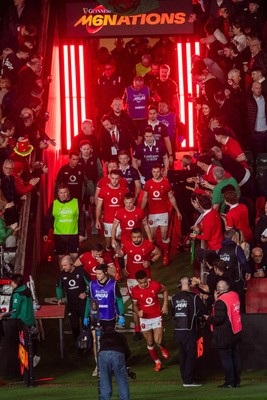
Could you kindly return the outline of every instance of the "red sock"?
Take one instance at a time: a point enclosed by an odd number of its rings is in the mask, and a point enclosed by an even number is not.
[[[134,330],[136,332],[140,332],[140,325],[135,325]]]
[[[150,355],[153,360],[155,361],[159,360],[158,359],[157,351],[154,345],[152,348],[147,347]]]

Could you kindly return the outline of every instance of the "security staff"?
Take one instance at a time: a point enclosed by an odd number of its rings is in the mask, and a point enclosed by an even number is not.
[[[190,290],[191,280],[188,276],[182,276],[177,286],[182,290],[171,298],[172,313],[174,325],[175,336],[180,348],[180,370],[184,388],[185,387],[197,387],[202,385],[194,383],[194,370],[197,358],[197,318],[205,314],[206,308],[199,296]]]
[[[213,332],[213,345],[218,348],[222,366],[225,374],[225,382],[217,387],[224,388],[240,387],[240,378],[241,370],[239,350],[239,344],[241,336],[242,325],[240,311],[240,301],[237,293],[229,290],[229,286],[227,282],[221,279],[217,284],[217,289],[214,296],[215,298],[215,302],[212,316],[206,317],[211,324],[211,329]]]

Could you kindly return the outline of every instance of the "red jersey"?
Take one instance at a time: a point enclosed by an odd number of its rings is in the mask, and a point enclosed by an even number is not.
[[[86,252],[82,254],[79,258],[81,262],[83,265],[84,270],[89,274],[92,280],[96,280],[96,272],[95,268],[100,264],[97,260],[93,255],[91,251],[90,252]],[[107,252],[103,252],[102,258],[104,259],[104,263],[109,266],[113,263],[113,262],[109,253]]]
[[[100,179],[97,184],[97,188],[100,189],[105,186],[109,184],[110,184],[110,180],[109,176],[105,176]],[[128,189],[128,184],[126,180],[122,177],[119,178],[119,185],[120,183],[121,187],[126,187],[124,188]]]
[[[148,180],[145,184],[144,189],[148,194],[148,202],[149,214],[159,214],[168,212],[169,204],[169,200],[168,193],[172,192],[171,186],[169,182],[165,177],[160,181],[155,181],[152,179]]]
[[[154,254],[156,248],[155,245],[145,238],[140,245],[136,245],[131,242],[133,241],[128,241],[123,244],[122,248],[123,252],[127,255],[127,265],[126,269],[129,274],[128,279],[135,279],[135,273],[139,270],[144,269],[147,273],[149,279],[151,275],[150,268],[144,268],[143,263],[145,261],[150,261]]]
[[[112,224],[113,223],[115,214],[118,209],[123,207],[124,205],[124,195],[129,191],[124,187],[119,186],[115,188],[110,185],[106,185],[101,188],[98,195],[98,199],[103,200],[103,219],[104,223],[108,223]]]
[[[223,241],[222,224],[218,211],[214,209],[209,209],[211,210],[207,210],[201,222],[200,223],[200,227],[201,233],[196,235],[196,238],[207,241],[207,250],[218,250],[222,247],[221,242]]]
[[[230,229],[230,228],[237,229],[241,230],[244,236],[245,241],[249,243],[251,242],[253,238],[253,234],[249,223],[248,211],[247,207],[243,204],[240,204],[232,206],[226,215],[226,227]]]
[[[146,218],[145,211],[138,207],[134,207],[134,209],[130,211],[126,210],[126,208],[125,207],[120,209],[116,212],[114,220],[118,222],[119,222],[121,230],[121,236],[124,241],[130,241],[131,239],[131,230],[136,227],[140,228],[142,227],[142,223]]]
[[[148,288],[142,288],[138,285],[132,288],[132,300],[137,302],[139,309],[143,311],[143,318],[149,319],[154,318],[161,316],[161,307],[160,302],[158,297],[158,293],[162,290],[162,286],[158,281],[148,280]]]
[[[226,144],[222,144],[221,149],[223,153],[228,155],[235,159],[241,155],[245,153],[244,152],[241,147],[237,140],[232,139],[234,138],[229,137]],[[249,167],[245,160],[240,163],[244,166],[244,167],[248,169]]]

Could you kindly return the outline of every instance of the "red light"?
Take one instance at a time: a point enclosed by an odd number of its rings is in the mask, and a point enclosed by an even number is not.
[[[84,49],[83,45],[79,45],[79,63],[80,71],[79,69],[80,75],[80,84],[81,104],[81,116],[83,122],[86,118],[86,114],[85,97],[85,85],[84,66]]]
[[[192,62],[191,55],[191,43],[186,43],[186,52],[187,72],[187,80],[188,94],[192,95],[193,89],[192,85],[191,66]],[[193,147],[194,145],[194,137],[193,116],[193,103],[187,100],[188,112],[188,120],[189,140],[189,147]]]
[[[68,46],[66,45],[63,46],[64,62],[64,75],[65,95],[65,104],[66,124],[67,145],[68,150],[71,146],[71,122],[70,101],[70,97],[69,76],[69,65]]]
[[[72,89],[72,93],[73,113],[73,127],[74,135],[78,135],[78,111],[77,92],[77,87],[76,82],[77,78],[76,73],[75,54],[75,49],[74,45],[70,45],[71,65],[71,75]]]

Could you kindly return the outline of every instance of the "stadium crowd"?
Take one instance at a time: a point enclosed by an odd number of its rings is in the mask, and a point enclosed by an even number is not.
[[[202,44],[202,56],[193,56],[192,77],[200,89],[200,96],[191,99],[197,111],[197,151],[182,155],[182,169],[176,169],[176,152],[181,150],[179,141],[186,135],[186,126],[180,122],[178,89],[175,79],[175,41],[162,36],[152,47],[147,38],[137,37],[126,42],[121,38],[116,38],[114,50],[99,47],[93,64],[95,81],[92,117],[82,122],[81,131],[73,140],[68,163],[59,169],[55,184],[55,198],[45,219],[43,238],[47,241],[50,227],[54,230],[55,251],[59,258],[60,272],[57,289],[58,300],[62,301],[62,289],[66,290],[70,322],[75,340],[79,336],[81,319],[86,326],[90,323],[90,298],[98,300],[100,305],[100,321],[104,331],[118,323],[124,325],[124,314],[119,282],[124,278],[133,300],[135,340],[145,337],[149,353],[155,362],[155,371],[160,371],[161,363],[156,348],[156,344],[163,358],[168,358],[168,352],[163,342],[161,313],[167,313],[167,288],[158,282],[150,280],[152,264],[162,257],[163,267],[170,265],[171,223],[181,225],[181,237],[176,251],[192,249],[198,260],[206,265],[207,279],[203,281],[199,271],[189,284],[182,279],[183,290],[190,291],[192,287],[206,305],[208,314],[217,300],[216,287],[219,294],[233,291],[238,294],[241,312],[245,312],[245,290],[247,280],[267,277],[266,259],[267,255],[267,200],[267,170],[255,167],[267,161],[267,54],[265,50],[267,39],[267,24],[259,1],[213,0],[193,1],[193,14],[189,17]],[[26,0],[14,0],[1,19],[1,34],[0,97],[0,161],[1,165],[0,246],[6,252],[16,249],[16,233],[18,229],[18,211],[26,193],[37,191],[41,175],[49,171],[43,160],[43,152],[56,142],[45,133],[45,124],[48,118],[42,99],[51,79],[42,75],[43,58],[38,53],[38,15],[32,2],[29,6]],[[99,243],[94,244],[89,252],[80,253],[79,244],[91,235],[99,235]],[[142,298],[144,291],[148,299],[153,298],[154,302],[148,313]],[[184,385],[194,385],[193,378],[182,371]],[[239,386],[240,380],[230,381],[225,380],[226,387]],[[160,306],[157,294],[163,292],[164,304]],[[177,330],[187,330],[188,326],[177,323]],[[91,220],[91,231],[87,229],[86,218]],[[73,291],[71,286],[75,278],[77,285]],[[173,318],[179,318],[174,307]]]

